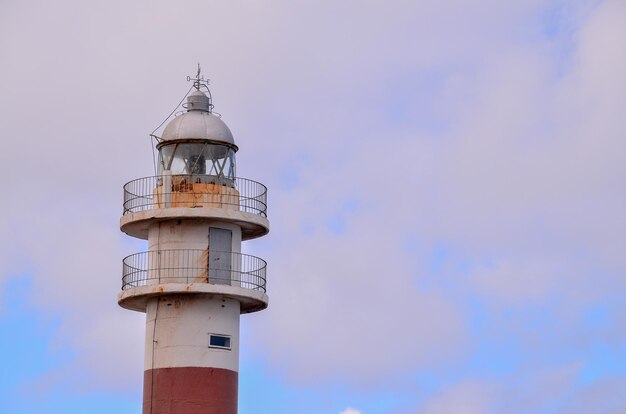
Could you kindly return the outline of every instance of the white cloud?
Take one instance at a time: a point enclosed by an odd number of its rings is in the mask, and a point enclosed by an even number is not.
[[[359,410],[349,407],[339,413],[340,414],[361,414],[363,413]]]
[[[413,414],[439,414],[450,413],[473,414],[500,413],[498,412],[517,413],[539,412],[547,404],[554,404],[558,408],[574,384],[576,375],[580,369],[580,364],[573,364],[547,369],[528,370],[515,377],[506,378],[506,381],[469,379],[452,384],[429,398],[415,410]],[[530,383],[532,387],[526,387]]]

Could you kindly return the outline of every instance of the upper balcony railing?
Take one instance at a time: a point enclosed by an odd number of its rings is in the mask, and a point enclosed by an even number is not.
[[[262,184],[255,181],[242,178],[231,179],[209,175],[167,175],[147,177],[134,180],[124,185],[124,192],[123,215],[158,208],[187,207],[191,208],[206,207],[214,207],[242,211],[267,217],[267,188]]]
[[[189,249],[175,249],[173,250],[160,250],[138,253],[127,256],[123,260],[122,290],[144,286],[155,285],[166,283],[205,283],[217,285],[227,285],[266,292],[266,270],[267,264],[264,260],[254,256],[239,253]]]

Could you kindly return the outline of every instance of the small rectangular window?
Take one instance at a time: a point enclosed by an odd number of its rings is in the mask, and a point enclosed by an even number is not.
[[[231,338],[230,336],[214,334],[209,334],[209,347],[216,348],[229,349],[230,351],[231,347]]]

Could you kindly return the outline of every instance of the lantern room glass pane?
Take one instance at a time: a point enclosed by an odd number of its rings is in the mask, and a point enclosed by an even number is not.
[[[205,143],[174,143],[161,146],[159,150],[159,175],[168,170],[171,171],[172,175],[199,175],[213,177],[220,180],[224,179],[232,181],[235,177],[235,151],[231,148],[225,145]]]

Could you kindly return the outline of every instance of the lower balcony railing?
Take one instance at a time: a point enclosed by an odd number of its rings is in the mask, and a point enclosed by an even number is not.
[[[138,253],[127,256],[123,260],[122,290],[143,286],[155,285],[165,283],[206,283],[218,285],[227,285],[266,292],[266,261],[257,257],[240,253],[203,250],[179,249],[177,250],[160,250]]]

